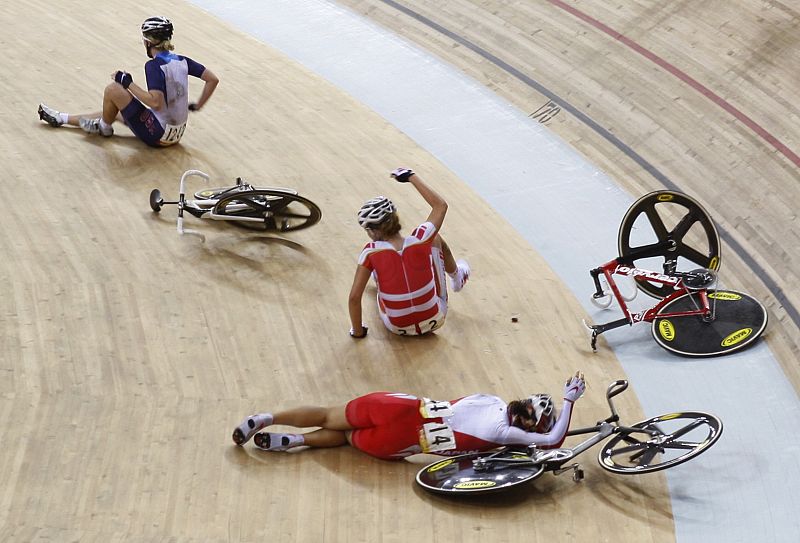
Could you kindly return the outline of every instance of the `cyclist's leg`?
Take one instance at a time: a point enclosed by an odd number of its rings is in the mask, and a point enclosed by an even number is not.
[[[444,261],[444,270],[449,274],[455,273],[457,269],[456,261],[448,245],[440,234],[437,234],[433,242],[433,247],[440,250]]]
[[[319,447],[317,448],[342,446],[348,443],[346,433],[353,428],[348,422],[345,413],[345,406],[329,407],[304,406],[275,413],[272,418],[272,424],[292,426],[299,428],[322,427],[318,430],[303,434],[266,432],[255,434],[254,441],[256,447],[271,451],[283,451],[300,446]]]
[[[79,122],[81,118],[89,118],[87,119],[101,118],[109,125],[119,119],[119,114],[133,99],[130,93],[119,84],[113,82],[106,86],[103,96],[103,107],[102,111],[74,114],[68,114],[67,124],[74,126],[80,126]]]
[[[469,264],[464,259],[455,260],[451,250],[441,235],[437,235],[434,241],[434,245],[433,249],[439,248],[441,252],[444,262],[444,269],[451,279],[451,283],[454,292],[460,291],[464,286],[469,278],[471,270]]]
[[[320,429],[309,433],[303,434],[303,445],[318,448],[336,447],[349,444],[347,437],[348,431],[325,429]]]
[[[292,426],[299,428],[318,427],[325,429],[342,431],[354,429],[348,421],[345,412],[346,406],[327,407],[305,406],[277,412],[273,416],[273,424]]]
[[[137,99],[131,99],[127,105],[120,110],[120,114],[124,119],[125,124],[129,127],[136,137],[148,145],[154,147],[160,147],[159,142],[164,133],[164,129],[161,125],[154,113]]]
[[[453,268],[456,268],[452,255],[446,245],[440,237],[436,239],[441,240],[441,244],[434,243],[431,252],[433,267],[433,272],[437,290],[437,295],[443,303],[446,309],[447,301],[447,283],[446,283],[448,260],[452,261]]]

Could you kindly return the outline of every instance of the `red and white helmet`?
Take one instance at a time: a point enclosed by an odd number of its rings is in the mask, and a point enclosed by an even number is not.
[[[556,415],[555,406],[551,397],[549,394],[534,394],[529,397],[528,401],[533,409],[532,416],[535,422],[535,431],[539,433],[545,433],[551,430],[555,422]]]

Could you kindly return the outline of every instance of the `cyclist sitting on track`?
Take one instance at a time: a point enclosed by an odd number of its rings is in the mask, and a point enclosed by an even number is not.
[[[112,124],[117,120],[124,122],[138,138],[149,146],[160,147],[172,145],[179,142],[185,130],[189,111],[199,111],[214,93],[219,80],[213,72],[190,58],[172,53],[174,48],[171,42],[174,25],[165,17],[149,17],[141,26],[144,46],[149,59],[144,66],[148,90],[143,89],[134,83],[131,74],[119,70],[110,76],[114,81],[105,87],[102,112],[82,114],[70,114],[57,111],[43,104],[38,105],[39,119],[55,127],[65,125],[78,126],[88,133],[110,137],[114,132]],[[190,75],[206,82],[197,102],[190,104],[188,100],[188,79]]]
[[[452,288],[456,292],[461,290],[469,277],[470,269],[465,260],[456,262],[448,246],[439,233],[448,207],[447,202],[410,169],[398,168],[390,176],[402,183],[409,182],[432,208],[426,221],[415,228],[410,236],[404,237],[400,234],[401,225],[394,204],[387,197],[379,196],[366,202],[358,212],[358,221],[372,241],[366,244],[360,256],[349,296],[350,333],[355,339],[367,336],[367,327],[363,325],[361,300],[370,276],[374,277],[378,288],[378,308],[382,321],[391,332],[401,335],[419,335],[434,331],[443,325],[447,310],[447,290],[445,274],[450,276]]]
[[[302,446],[313,447],[334,447],[348,444],[374,457],[390,460],[397,460],[423,452],[448,456],[489,450],[506,445],[535,445],[542,448],[555,448],[562,444],[569,426],[574,402],[583,395],[586,385],[582,372],[578,372],[567,380],[564,391],[564,405],[558,417],[550,395],[539,394],[507,404],[497,396],[476,393],[450,402],[442,402],[400,393],[378,392],[359,397],[340,407],[301,407],[275,413],[261,413],[245,418],[233,433],[233,441],[239,446],[253,438],[257,448],[270,451],[283,451]],[[274,424],[301,428],[320,427],[305,434],[259,432]]]

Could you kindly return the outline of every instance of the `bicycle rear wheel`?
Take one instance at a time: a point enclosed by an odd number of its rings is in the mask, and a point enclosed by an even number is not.
[[[762,334],[767,326],[768,314],[764,306],[758,300],[744,293],[728,290],[707,291],[714,315],[713,319],[709,320],[696,316],[663,318],[657,315],[652,324],[652,333],[655,340],[661,347],[675,354],[690,357],[709,357],[727,354],[741,350],[753,344]],[[699,294],[695,292],[685,294],[666,304],[658,314],[693,310],[700,306]]]
[[[439,494],[458,496],[492,493],[510,489],[531,481],[543,473],[544,466],[525,461],[531,458],[523,452],[509,450],[498,453],[489,453],[467,454],[446,459],[429,465],[419,471],[416,476],[416,482],[426,490]],[[476,470],[473,461],[482,457],[487,458],[491,457],[498,460],[497,464],[492,464],[487,468]],[[521,461],[519,463],[505,464],[501,460]]]
[[[606,470],[620,474],[633,474],[648,473],[670,468],[687,461],[701,454],[717,442],[721,436],[723,427],[721,420],[713,415],[701,412],[680,412],[658,416],[635,424],[631,427],[623,427],[619,433],[605,444],[598,455],[598,463]],[[656,434],[652,435],[634,429],[652,431]]]
[[[679,270],[699,267],[718,270],[720,263],[720,238],[711,217],[697,201],[686,195],[675,191],[663,190],[647,194],[635,202],[624,215],[618,234],[618,249],[620,257],[632,266],[647,269],[661,269],[667,260],[677,260]],[[638,288],[650,296],[663,299],[673,291],[672,286],[652,282],[636,277],[636,283]],[[638,258],[635,254],[652,247],[657,254]]]
[[[319,222],[322,216],[320,208],[310,200],[296,194],[279,190],[265,189],[236,192],[222,196],[213,209],[213,213],[218,216],[229,217],[238,226],[254,230],[287,232],[307,228]],[[257,218],[262,220],[258,221],[245,220],[236,221],[237,217],[252,219]]]

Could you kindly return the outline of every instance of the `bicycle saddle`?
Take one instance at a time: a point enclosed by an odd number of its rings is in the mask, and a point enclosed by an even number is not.
[[[711,287],[716,281],[716,273],[712,270],[704,268],[700,268],[687,273],[683,275],[684,279],[684,284],[687,289],[698,290]]]

